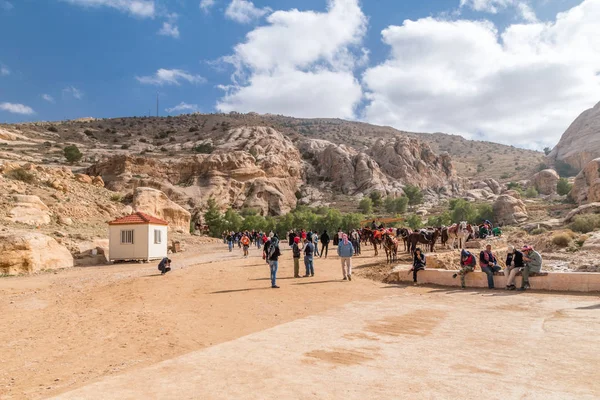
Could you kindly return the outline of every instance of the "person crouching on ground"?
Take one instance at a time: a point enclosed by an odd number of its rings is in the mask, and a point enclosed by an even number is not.
[[[506,290],[516,290],[515,281],[517,274],[521,271],[524,266],[523,253],[515,248],[514,246],[509,246],[507,255],[506,264],[505,276],[507,276]]]
[[[158,268],[161,272],[161,275],[164,275],[171,270],[170,263],[171,265],[171,260],[166,257],[159,262]]]
[[[529,279],[529,274],[533,272],[533,273],[537,273],[541,272],[543,262],[542,257],[539,252],[535,251],[532,246],[524,246],[522,250],[524,254],[524,267],[522,271],[522,285],[520,290],[526,290],[530,288]]]
[[[486,273],[488,282],[488,289],[494,289],[494,273],[501,271],[501,267],[497,265],[497,260],[492,251],[492,246],[489,244],[486,245],[486,250],[480,252],[480,257],[479,261],[482,272]]]
[[[300,278],[299,271],[299,261],[301,256],[301,252],[300,237],[296,236],[295,238],[294,236],[294,243],[292,247],[293,256],[294,268],[294,278]]]
[[[281,254],[279,246],[279,239],[275,236],[270,239],[267,254],[267,258],[270,268],[271,288],[280,288],[276,284],[276,278],[278,267],[278,259]]]
[[[464,248],[461,252],[461,263],[460,261],[461,268],[458,273],[453,274],[453,279],[460,275],[461,283],[461,288],[464,289],[466,288],[465,279],[465,275],[470,272],[473,272],[476,265],[476,260],[474,256],[466,250]]]
[[[411,269],[408,271],[413,273],[413,281],[416,286],[417,282],[417,275],[418,271],[423,270],[425,269],[426,263],[426,259],[425,254],[423,254],[420,248],[416,248],[413,257],[413,265]]]
[[[304,247],[304,253],[305,273],[304,277],[310,277],[308,276],[314,277],[314,255],[315,249],[314,245],[311,241],[307,241]]]
[[[354,253],[354,249],[352,243],[348,239],[348,234],[343,234],[341,239],[339,243],[337,252],[341,259],[342,268],[343,276],[343,280],[347,280],[351,281],[352,267],[352,258]]]

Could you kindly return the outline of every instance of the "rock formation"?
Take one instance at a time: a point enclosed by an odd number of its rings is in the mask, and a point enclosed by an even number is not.
[[[593,202],[600,202],[600,158],[596,158],[588,163],[577,176],[572,189],[569,196],[579,204],[583,204]]]
[[[600,102],[596,106],[583,112],[571,125],[565,132],[556,146],[549,155],[550,160],[555,161],[559,160],[565,162],[578,170],[583,169],[587,163],[596,158],[600,157]]]
[[[191,215],[188,211],[172,201],[162,192],[153,188],[139,187],[135,189],[133,196],[133,207],[135,211],[140,211],[165,220],[169,223],[169,228],[182,232],[189,232]]]
[[[9,219],[14,222],[35,226],[49,224],[51,220],[48,207],[42,202],[38,196],[28,195],[13,195],[14,206],[9,213]]]
[[[495,217],[497,223],[503,225],[509,225],[518,224],[524,222],[528,217],[527,211],[525,205],[521,200],[505,194],[499,196],[493,205],[493,209]]]
[[[569,223],[573,221],[575,217],[579,215],[592,214],[600,214],[600,202],[596,202],[594,203],[590,203],[580,206],[568,213],[564,220],[565,223]]]
[[[555,194],[557,189],[557,184],[560,178],[558,174],[555,170],[551,169],[545,169],[535,174],[532,178],[531,182],[536,189],[540,194],[548,195]]]
[[[54,239],[41,233],[20,231],[12,231],[7,233],[0,233],[0,254],[2,254],[0,261],[0,274],[6,274],[11,275],[35,273],[42,270],[46,270],[73,267],[74,263],[73,257],[67,248],[61,245]]]

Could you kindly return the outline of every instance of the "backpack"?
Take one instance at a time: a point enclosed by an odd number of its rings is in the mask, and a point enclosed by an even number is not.
[[[270,247],[269,245],[267,256],[268,254],[268,260],[271,260],[272,256],[275,254],[277,247],[278,243],[271,243]]]

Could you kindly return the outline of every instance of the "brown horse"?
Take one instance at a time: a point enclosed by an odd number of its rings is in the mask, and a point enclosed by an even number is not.
[[[388,263],[395,262],[397,258],[398,246],[398,242],[393,236],[388,233],[383,235],[383,247],[386,253],[386,260]]]
[[[399,228],[398,227],[396,236],[402,238],[403,244],[404,242],[404,251],[408,251],[409,246],[408,245],[408,238],[412,232],[409,228]]]
[[[373,245],[374,249],[374,256],[378,256],[378,246],[382,244],[382,240],[381,235],[376,235],[377,230],[376,232],[368,228],[364,228],[363,231],[368,242],[369,242]]]
[[[435,252],[435,244],[440,234],[440,230],[436,229],[431,233],[428,234],[424,232],[414,232],[409,235],[408,240],[409,245],[410,243],[409,252],[413,254],[416,249],[418,243],[426,244],[430,246],[430,252]]]

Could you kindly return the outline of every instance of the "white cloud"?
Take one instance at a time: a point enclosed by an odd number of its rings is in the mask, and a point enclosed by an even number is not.
[[[537,16],[536,15],[534,11],[529,4],[521,2],[517,4],[517,8],[523,20],[530,23],[534,23],[538,22]]]
[[[178,27],[178,26],[172,23],[168,22],[164,22],[161,29],[160,29],[158,33],[159,35],[168,36],[175,38],[179,38],[180,34]]]
[[[181,102],[181,103],[171,108],[164,109],[169,113],[178,113],[191,112],[195,112],[199,110],[199,109],[198,105],[194,104],[188,104],[184,102]]]
[[[14,7],[14,5],[10,2],[7,0],[0,0],[0,8],[4,9],[5,11],[9,11],[13,9]]]
[[[233,54],[223,60],[235,66],[231,86],[224,87],[226,94],[217,104],[217,109],[224,111],[254,111],[264,113],[278,113],[303,117],[327,117],[355,118],[354,109],[363,97],[360,84],[353,75],[353,69],[369,55],[365,50],[356,56],[353,51],[360,45],[366,31],[367,21],[358,4],[358,0],[329,0],[327,12],[301,11],[295,10],[274,12],[267,19],[268,24],[257,28],[247,34],[246,41],[235,46]]]
[[[80,99],[83,97],[83,92],[73,86],[70,86],[63,89],[63,95],[70,95],[79,100]]]
[[[7,76],[11,74],[11,73],[10,69],[6,66],[2,64],[0,64],[0,76]]]
[[[161,86],[164,85],[181,85],[181,81],[186,81],[193,84],[199,84],[207,81],[200,75],[193,75],[185,71],[177,69],[159,69],[153,76],[144,76],[140,77],[136,76],[136,79],[141,83]]]
[[[382,32],[384,42],[390,46],[391,52],[387,61],[365,71],[363,78],[368,100],[363,116],[369,122],[394,126],[401,129],[430,132],[440,131],[530,147],[538,147],[555,144],[564,130],[580,112],[598,102],[600,98],[600,21],[600,1],[585,0],[579,6],[558,15],[552,23],[511,24],[501,34],[490,21],[445,21],[428,18],[412,21],[408,20],[401,26],[390,26]]]
[[[48,94],[42,94],[41,98],[48,102],[53,103],[55,102],[54,98]]]
[[[206,13],[208,13],[215,3],[215,0],[201,0],[199,5],[200,9]]]
[[[125,12],[137,17],[148,18],[153,18],[155,15],[155,4],[154,0],[62,0],[72,4],[87,7],[108,7],[116,9],[122,12]]]
[[[532,23],[538,21],[535,12],[529,3],[525,0],[460,0],[460,8],[467,7],[480,12],[485,12],[495,14],[499,13],[499,12],[508,8],[515,8],[519,16],[526,22]]]
[[[8,112],[17,114],[30,115],[35,113],[33,109],[31,107],[21,104],[2,102],[4,103],[0,103],[0,110],[3,110]]]
[[[225,16],[230,19],[240,23],[249,23],[257,19],[261,18],[272,11],[269,7],[262,8],[258,8],[254,5],[252,1],[246,0],[232,0],[228,6],[225,12]]]

